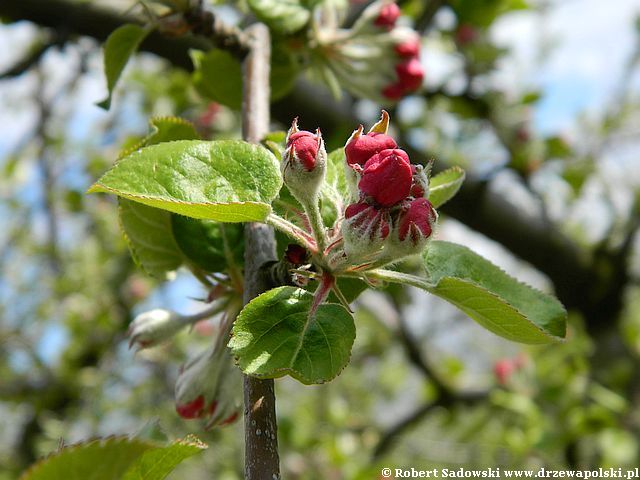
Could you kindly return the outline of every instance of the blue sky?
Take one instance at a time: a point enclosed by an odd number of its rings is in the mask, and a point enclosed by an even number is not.
[[[555,2],[544,16],[524,12],[507,15],[494,26],[491,33],[497,42],[512,49],[512,55],[502,63],[492,80],[515,95],[537,88],[542,89],[543,97],[533,110],[534,126],[538,132],[571,134],[575,130],[577,114],[597,114],[606,107],[635,42],[634,27],[635,18],[640,12],[640,3],[636,0],[565,0]],[[2,158],[16,146],[33,127],[36,113],[29,107],[29,96],[34,84],[34,76],[24,76],[18,79],[0,83],[0,122],[3,132],[0,138],[0,169],[4,162]],[[95,123],[105,120],[108,114],[93,105],[106,95],[99,58],[90,62],[90,73],[82,82],[71,123],[66,128],[74,141],[101,141],[92,137]],[[158,292],[145,303],[144,307],[173,306],[184,311],[193,309],[194,305],[184,298],[184,292],[198,290],[192,278],[182,276],[176,287]],[[434,46],[426,45],[425,59],[429,81],[435,83],[455,64]],[[39,344],[39,354],[51,361],[66,341],[63,329],[51,327],[46,329]],[[27,24],[0,27],[0,45],[27,45],[35,30]],[[59,62],[63,68],[47,82],[51,90],[65,76],[64,56],[53,54],[46,62]],[[20,48],[12,48],[0,58],[0,72],[21,56]],[[129,126],[134,129],[146,129],[146,120],[131,114]],[[543,41],[550,41],[550,48],[545,56],[539,57],[539,47]],[[39,199],[25,183],[22,192],[30,191],[35,203]],[[637,75],[633,81],[636,91],[640,90],[640,79]],[[4,195],[0,191],[0,203]]]

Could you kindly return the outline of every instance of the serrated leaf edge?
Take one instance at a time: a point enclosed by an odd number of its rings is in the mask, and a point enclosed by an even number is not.
[[[263,374],[247,373],[241,366],[239,362],[239,358],[234,352],[234,363],[243,373],[249,376],[261,379],[276,379],[288,375],[306,385],[318,385],[330,382],[342,373],[342,372],[349,364],[351,360],[353,349],[353,343],[347,359],[342,368],[337,371],[335,375],[327,379],[311,380],[302,375],[291,367],[276,368],[270,374]],[[339,303],[327,302],[321,305],[334,305],[339,307],[346,311],[353,321],[353,315]],[[252,300],[272,291],[273,289],[259,295]],[[307,294],[311,295],[311,293],[305,290],[302,290]],[[234,333],[232,329],[230,343]],[[286,286],[284,287],[277,287],[280,288],[287,288]],[[233,350],[231,347],[230,349],[233,354]]]
[[[66,453],[99,443],[104,443],[120,441],[130,442],[135,441],[142,443],[147,444],[152,448],[163,448],[160,443],[150,440],[144,440],[126,435],[110,435],[106,437],[93,438],[65,446],[54,451],[37,460],[37,461],[21,474],[18,480],[27,480],[34,472],[43,467],[46,462],[64,453]]]

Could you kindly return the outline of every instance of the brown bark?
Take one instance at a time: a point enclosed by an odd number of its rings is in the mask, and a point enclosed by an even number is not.
[[[275,403],[274,381],[244,376],[245,428],[245,478],[249,480],[274,480],[280,478]],[[245,140],[256,143],[268,132],[269,122],[269,85],[270,39],[268,30],[264,25],[258,24],[246,29],[249,36],[250,50],[243,63],[243,136]],[[258,223],[247,223],[245,229],[245,270],[244,303],[247,303],[271,286],[263,274],[265,264],[276,260],[275,236],[271,227]]]

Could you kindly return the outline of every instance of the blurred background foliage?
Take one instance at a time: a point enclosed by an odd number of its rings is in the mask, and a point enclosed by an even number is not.
[[[376,478],[382,466],[559,468],[631,467],[640,464],[640,242],[637,235],[640,209],[640,88],[637,7],[633,1],[551,0],[409,0],[400,2],[404,22],[421,32],[425,87],[390,107],[394,130],[416,161],[436,158],[436,168],[461,164],[470,176],[459,196],[442,211],[438,237],[469,245],[517,277],[558,295],[571,312],[567,343],[533,348],[515,345],[491,335],[441,301],[398,288],[381,293],[366,293],[357,300],[357,337],[351,365],[328,385],[306,387],[287,378],[276,381],[283,478]],[[187,313],[199,310],[207,291],[185,272],[169,283],[154,280],[135,267],[119,229],[114,197],[83,195],[87,187],[110,165],[124,146],[133,145],[146,135],[150,116],[175,115],[192,121],[206,138],[237,138],[240,134],[239,113],[211,97],[207,82],[224,80],[227,71],[207,71],[205,58],[195,73],[186,52],[198,39],[151,37],[128,67],[108,113],[94,106],[105,94],[100,43],[128,15],[144,12],[130,2],[4,0],[0,6],[0,103],[0,218],[0,479],[12,479],[37,458],[66,443],[117,433],[134,433],[156,421],[172,439],[195,431],[211,449],[181,466],[171,478],[241,478],[242,466],[242,423],[203,433],[200,423],[181,420],[174,412],[173,391],[178,368],[190,351],[206,346],[217,327],[216,321],[203,322],[171,343],[136,355],[126,347],[125,331],[134,315],[153,307],[169,307]],[[297,64],[272,82],[283,88],[273,106],[273,130],[281,130],[297,114],[304,129],[321,127],[331,149],[341,146],[358,122],[372,123],[379,116],[380,104],[344,95],[336,101],[320,83],[290,74],[305,68]],[[225,21],[242,25],[251,19],[245,2],[219,2],[210,8]],[[360,11],[367,2],[352,2],[351,11]]]

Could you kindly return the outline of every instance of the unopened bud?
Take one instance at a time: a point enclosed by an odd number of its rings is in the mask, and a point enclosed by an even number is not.
[[[286,149],[283,155],[281,166],[284,182],[295,197],[301,202],[300,196],[307,198],[316,195],[323,181],[325,173],[327,156],[320,130],[315,133],[299,130],[297,126],[297,119],[295,119],[287,135],[286,144]]]
[[[391,206],[406,198],[410,192],[412,181],[412,171],[408,156],[402,149],[387,149],[371,157],[365,164],[358,187],[361,192],[371,197],[378,206]]]
[[[397,227],[397,234],[399,242],[408,244],[421,250],[432,233],[434,225],[437,219],[437,215],[430,202],[425,198],[417,198],[408,202],[402,208],[398,216]]]
[[[342,231],[345,244],[345,252],[349,257],[356,258],[363,258],[376,253],[382,248],[384,241],[388,236],[390,232],[390,222],[388,213],[364,202],[360,202],[348,206],[345,211],[345,219],[342,226]]]
[[[404,88],[405,92],[411,92],[416,90],[421,87],[424,77],[424,71],[420,62],[417,58],[412,58],[395,66],[399,81],[399,84]]]
[[[420,50],[420,41],[418,35],[417,37],[406,40],[399,44],[395,45],[394,50],[398,56],[405,58],[409,58],[418,57]]]
[[[384,150],[389,149],[393,149],[397,147],[396,141],[391,137],[384,133],[370,132],[362,136],[362,125],[351,135],[345,147],[345,154],[348,165],[352,166],[357,164],[363,167],[370,158]]]
[[[182,316],[173,311],[162,309],[156,309],[137,315],[131,323],[128,330],[128,336],[130,339],[129,347],[136,343],[142,348],[146,348],[151,347],[171,338],[185,326]]]
[[[384,28],[390,30],[394,27],[397,20],[401,15],[400,9],[396,3],[388,3],[383,6],[380,10],[378,15],[374,22],[376,26]]]
[[[303,247],[297,244],[289,244],[285,252],[285,258],[290,264],[295,265],[302,265],[308,263],[309,256],[309,252]]]
[[[177,414],[186,419],[208,418],[207,427],[229,423],[236,419],[240,410],[242,386],[241,372],[233,364],[233,360],[224,344],[220,344],[201,353],[188,362],[181,370],[176,383],[175,397]]]

